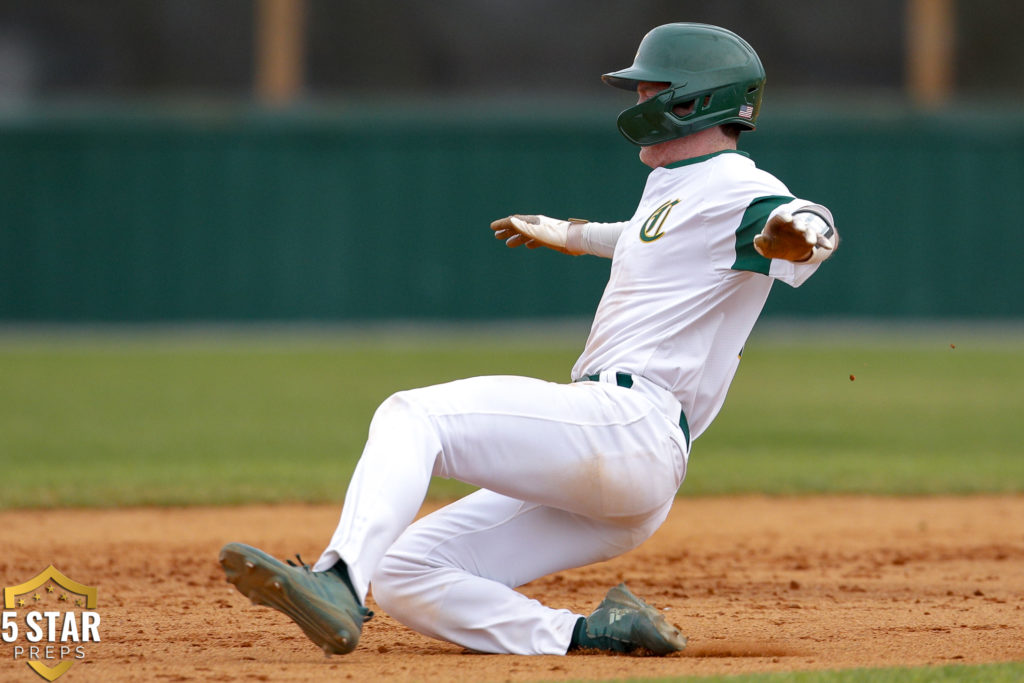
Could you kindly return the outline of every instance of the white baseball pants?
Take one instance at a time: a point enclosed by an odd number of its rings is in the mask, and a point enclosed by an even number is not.
[[[614,373],[602,373],[603,381],[559,384],[521,377],[480,377],[394,394],[379,407],[370,425],[367,443],[349,486],[337,531],[313,570],[322,571],[344,558],[360,598],[364,598],[372,582],[375,600],[391,616],[416,631],[481,652],[520,654],[565,654],[578,614],[545,606],[512,589],[542,576],[616,557],[642,543],[663,523],[685,474],[688,446],[679,425],[679,404],[669,393],[637,377],[633,389],[615,385]],[[483,488],[411,525],[424,499],[431,476],[456,479]]]

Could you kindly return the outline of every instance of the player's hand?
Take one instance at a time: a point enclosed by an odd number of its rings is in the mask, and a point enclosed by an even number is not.
[[[540,215],[521,215],[517,214],[491,222],[491,228],[496,239],[503,240],[509,248],[513,248],[524,245],[528,248],[547,247],[566,254],[577,254],[582,252],[571,250],[567,245],[570,229],[574,222],[555,219]]]
[[[780,259],[795,262],[820,262],[829,256],[836,247],[837,237],[835,230],[816,214],[808,212],[791,213],[782,211],[769,218],[762,232],[754,238],[754,246],[758,253],[767,258]]]

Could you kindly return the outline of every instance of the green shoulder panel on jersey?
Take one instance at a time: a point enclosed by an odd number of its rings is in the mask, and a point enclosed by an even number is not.
[[[766,196],[756,198],[749,204],[736,231],[736,241],[735,245],[736,259],[731,268],[737,270],[757,272],[767,275],[769,272],[771,260],[759,255],[753,245],[754,237],[760,233],[771,212],[778,207],[793,200],[792,196]]]

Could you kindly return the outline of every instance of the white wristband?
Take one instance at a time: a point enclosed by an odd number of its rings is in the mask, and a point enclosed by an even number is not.
[[[626,224],[622,223],[574,223],[568,228],[567,250],[572,253],[584,253],[606,258],[613,258],[616,243]]]

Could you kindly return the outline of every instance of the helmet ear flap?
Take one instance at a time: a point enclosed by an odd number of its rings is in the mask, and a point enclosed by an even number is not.
[[[692,115],[699,110],[696,99],[691,99],[673,104],[668,111],[676,117],[682,120]]]

